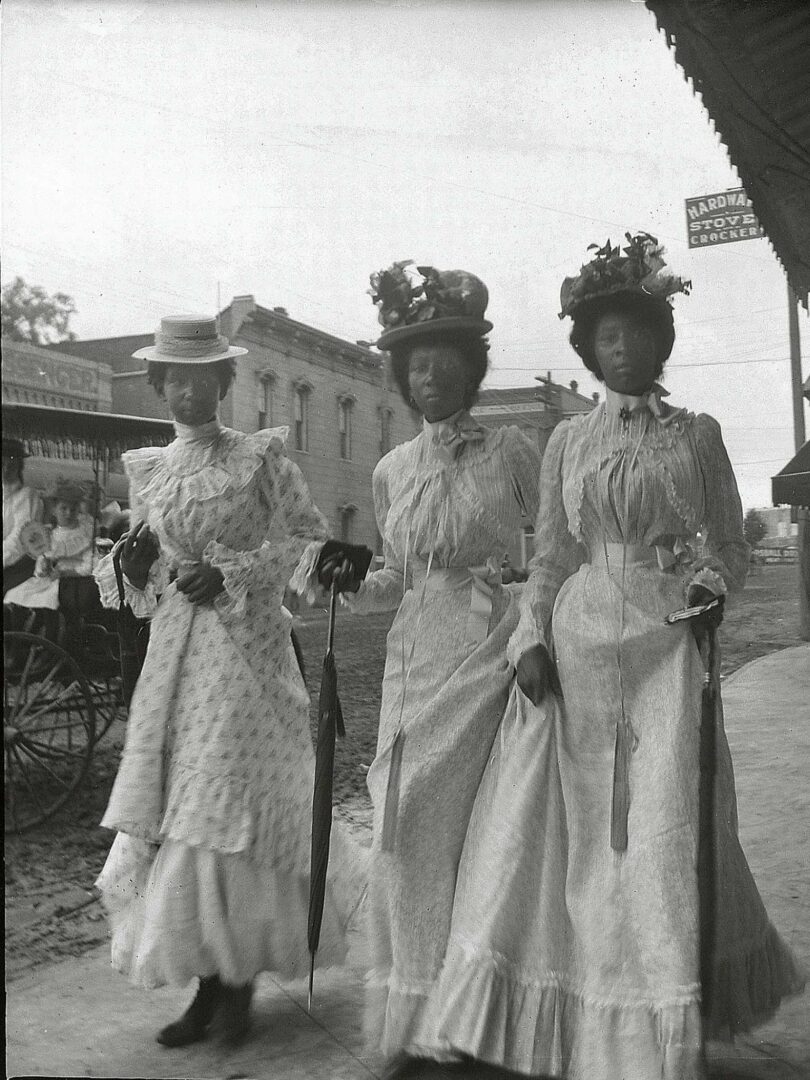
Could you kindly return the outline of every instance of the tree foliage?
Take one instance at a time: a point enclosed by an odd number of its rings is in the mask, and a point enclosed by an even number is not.
[[[17,276],[12,282],[4,286],[0,295],[0,308],[2,315],[2,335],[12,340],[28,342],[37,345],[46,345],[66,340],[74,340],[76,336],[69,328],[70,317],[77,311],[73,298],[61,292],[50,295],[41,287],[28,285],[22,277]]]
[[[767,534],[767,528],[761,517],[756,510],[752,509],[746,513],[744,520],[744,536],[749,545],[754,546]]]

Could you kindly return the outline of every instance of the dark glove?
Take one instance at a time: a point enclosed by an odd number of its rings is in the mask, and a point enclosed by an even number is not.
[[[716,599],[719,603],[710,610],[690,620],[691,629],[699,647],[710,632],[715,633],[723,621],[725,595],[716,595],[708,589],[701,585],[693,585],[687,591],[687,604],[691,607],[704,605]]]
[[[328,591],[334,582],[339,592],[356,592],[367,573],[373,557],[372,551],[364,545],[354,545],[334,540],[328,540],[322,548],[316,568],[319,584]]]
[[[540,705],[549,691],[562,698],[562,691],[556,666],[545,645],[537,644],[522,654],[516,666],[516,671],[518,687],[535,706]]]

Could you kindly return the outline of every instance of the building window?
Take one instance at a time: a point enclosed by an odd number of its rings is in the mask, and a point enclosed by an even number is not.
[[[341,458],[350,461],[352,452],[352,423],[353,399],[345,396],[339,399],[338,404],[339,453]]]
[[[353,543],[354,523],[357,507],[352,504],[339,507],[340,529],[340,538],[345,543]]]
[[[385,456],[391,449],[391,437],[393,417],[393,410],[388,407],[383,407],[380,411],[380,457]]]
[[[294,389],[294,430],[295,450],[308,452],[309,425],[309,400],[310,390],[307,385],[299,384]]]
[[[262,430],[273,426],[274,405],[273,401],[274,393],[274,380],[272,376],[266,375],[260,375],[258,378],[259,382],[258,391],[258,429]]]

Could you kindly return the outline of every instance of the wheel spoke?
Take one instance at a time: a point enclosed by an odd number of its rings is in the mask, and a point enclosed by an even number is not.
[[[21,696],[27,684],[28,677],[33,661],[34,654],[36,650],[37,646],[30,646],[26,656],[26,660],[17,685],[17,693],[15,698],[14,709],[15,715],[19,708]]]
[[[28,774],[28,767],[19,753],[17,747],[13,747],[12,751],[18,763],[18,769],[21,776],[32,797],[38,808],[41,815],[46,814],[46,810],[43,806],[32,782]]]
[[[80,751],[72,750],[57,746],[44,744],[29,738],[23,738],[20,743],[25,747],[32,749],[40,755],[51,756],[58,758],[72,758],[81,760],[85,755],[86,751]]]
[[[56,663],[48,673],[47,677],[37,684],[37,688],[33,695],[19,711],[15,711],[15,719],[18,721],[26,717],[38,700],[42,698],[43,694],[50,691],[55,681],[55,674],[64,663],[66,658],[58,658]],[[58,700],[60,696],[64,695],[65,691],[71,687],[75,681],[75,677],[68,685],[62,689],[55,700]],[[46,709],[50,707],[50,702]]]
[[[7,799],[7,807],[13,828],[16,830],[18,822],[17,814],[13,759],[12,746],[10,743],[6,748],[6,766],[7,774],[5,782],[5,792]]]
[[[67,790],[70,790],[70,785],[66,782],[46,764],[42,757],[31,750],[26,744],[21,742],[17,744],[19,750],[24,751],[27,755],[37,765],[44,770],[58,783]]]
[[[46,726],[42,725],[32,731],[27,726],[24,730],[24,734],[26,738],[30,735],[38,736],[61,730],[65,731],[74,730],[79,727],[87,728],[88,724],[86,719],[80,714],[78,714],[76,720],[69,720],[63,723],[56,722]],[[38,715],[46,715],[46,713],[42,713]]]
[[[28,711],[24,711],[15,718],[16,725],[19,726],[21,720],[25,720],[27,724],[33,723],[40,717],[50,712],[59,707],[68,705],[70,703],[65,701],[65,696],[76,687],[80,686],[75,678],[71,683],[66,686],[58,693],[56,697],[49,699],[46,704],[33,715],[29,715]],[[81,700],[80,696],[75,700]]]

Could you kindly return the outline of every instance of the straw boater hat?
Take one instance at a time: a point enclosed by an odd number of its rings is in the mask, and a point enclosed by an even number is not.
[[[385,329],[376,344],[383,351],[408,339],[448,332],[463,332],[482,337],[492,329],[492,323],[484,318],[489,293],[483,281],[469,272],[458,270],[440,271],[426,265],[414,268],[421,280],[404,271],[413,263],[407,259],[371,275],[369,293],[379,309],[378,320]]]
[[[218,333],[216,318],[193,314],[162,317],[160,326],[155,333],[155,345],[139,349],[131,355],[135,358],[168,364],[189,364],[210,363],[239,356],[247,353],[248,349],[229,345],[228,339]]]

